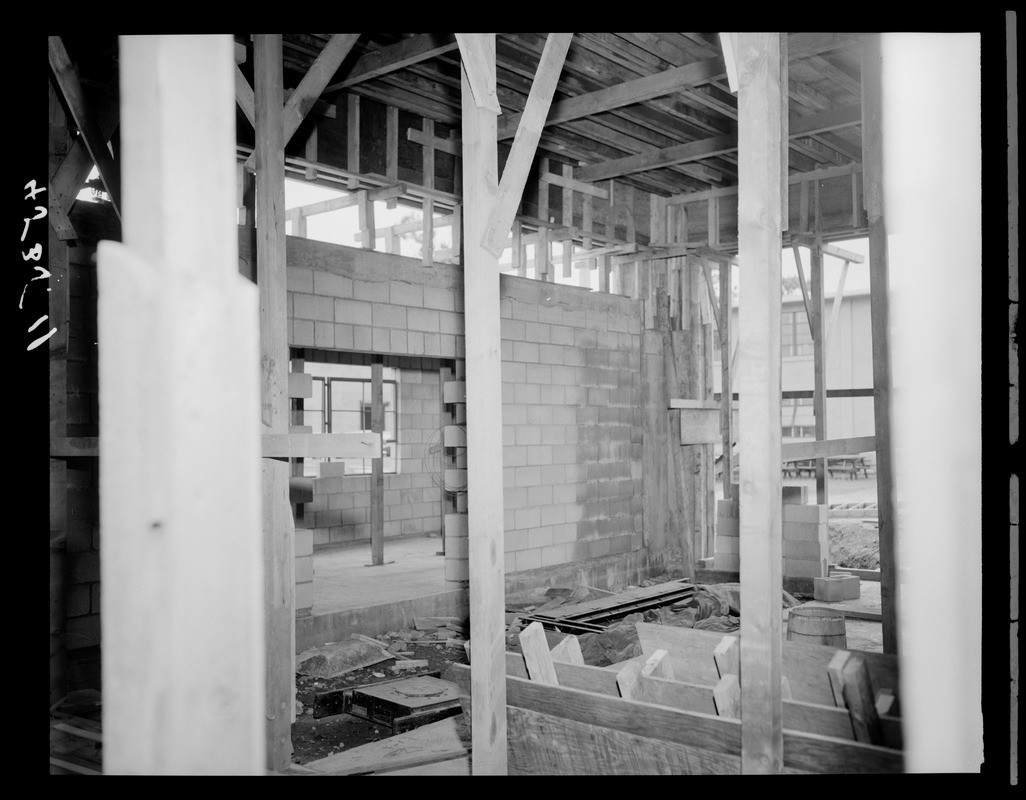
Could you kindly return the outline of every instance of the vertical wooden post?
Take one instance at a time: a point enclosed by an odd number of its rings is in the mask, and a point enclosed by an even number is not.
[[[235,181],[234,63],[231,36],[123,36],[119,38],[124,244],[101,242],[97,254],[100,403],[100,499],[104,541],[101,552],[103,649],[103,755],[106,774],[262,774],[265,768],[263,572],[259,537],[260,453],[257,290],[238,271]]]
[[[731,291],[731,266],[729,260],[722,260],[719,265],[720,310],[719,321],[719,335],[721,370],[721,427],[723,438],[723,497],[728,500],[732,498],[733,460],[732,402],[730,363]]]
[[[497,114],[474,103],[465,60],[462,65],[462,126],[464,185],[466,209],[464,284],[466,341],[467,442],[469,552],[471,631],[474,663],[472,673],[473,774],[507,774],[504,588],[504,532],[501,424],[502,417],[498,259],[481,246],[488,219],[497,199]],[[481,78],[495,91],[495,34],[478,34],[487,57]]]
[[[370,491],[370,513],[372,565],[376,566],[384,564],[384,493],[383,458],[372,458],[372,467]],[[382,434],[384,429],[383,384],[382,380],[383,366],[380,355],[375,357],[371,367],[372,378],[371,387],[371,431]]]
[[[424,119],[422,123],[422,129],[425,139],[422,151],[422,174],[423,186],[428,189],[433,189],[435,184],[435,150],[433,142],[434,136],[434,121],[429,119]],[[434,215],[434,200],[429,194],[423,199],[422,212],[422,265],[427,266],[433,265]]]
[[[360,173],[360,168],[359,158],[360,150],[360,96],[349,94],[347,98],[347,170],[353,173]],[[357,189],[359,184],[357,178],[353,177],[347,180],[347,188],[351,191]]]
[[[288,433],[286,263],[284,225],[284,148],[282,40],[280,34],[259,34],[254,36],[254,75],[256,150],[257,279],[260,299],[261,418],[263,433]],[[289,499],[288,463],[264,458],[262,462],[264,510],[263,519],[265,602],[267,615],[266,667],[267,767],[278,772],[291,764],[292,689],[295,676],[294,652],[291,644],[294,621],[294,526]]]
[[[746,267],[740,283],[739,350],[747,370],[738,378],[740,401],[740,548],[742,599],[746,611],[741,620],[741,658],[743,719],[741,764],[743,773],[779,773],[782,768],[781,627],[782,553],[781,530],[780,318],[781,276],[781,85],[782,39],[780,33],[752,34],[734,34],[738,39],[739,116],[739,257]]]
[[[898,653],[896,602],[895,534],[893,496],[893,467],[891,445],[891,373],[889,340],[888,249],[884,207],[883,174],[882,66],[879,35],[866,35],[863,41],[862,83],[864,187],[869,233],[870,302],[874,392],[874,430],[875,434],[881,583],[881,606],[884,653]]]
[[[823,319],[824,299],[823,264],[823,254],[821,245],[817,237],[816,245],[811,248],[810,259],[810,325],[813,342],[814,383],[813,404],[815,427],[815,440],[820,441],[827,439],[826,359]],[[815,459],[815,472],[817,504],[822,505],[828,504],[828,481],[827,458]]]

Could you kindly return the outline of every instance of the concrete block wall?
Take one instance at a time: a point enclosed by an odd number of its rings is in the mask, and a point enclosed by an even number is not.
[[[518,572],[641,550],[642,538],[641,304],[628,298],[504,275],[500,278],[503,394],[504,494],[507,572]],[[465,352],[461,267],[438,264],[427,270],[415,259],[290,237],[287,244],[290,346],[462,360]],[[315,482],[315,497],[335,498],[339,508],[313,507],[314,547],[330,541],[333,528],[343,528],[342,511],[352,511],[352,537],[360,536],[370,519],[359,518],[369,499],[369,478],[324,478]],[[411,503],[410,495],[386,486],[386,507]],[[405,531],[402,518],[386,517],[386,534]],[[247,244],[240,240],[240,258],[248,258]],[[424,396],[425,406],[441,401]],[[438,518],[440,508],[423,518]]]
[[[641,464],[642,436],[640,304],[626,298],[502,275],[501,300],[504,495],[506,572],[518,572],[639,550],[643,547]]]
[[[65,618],[66,647],[68,652],[100,646],[100,585],[98,459],[82,459],[79,466],[66,469],[66,557]],[[74,688],[78,683],[69,663],[69,688]]]

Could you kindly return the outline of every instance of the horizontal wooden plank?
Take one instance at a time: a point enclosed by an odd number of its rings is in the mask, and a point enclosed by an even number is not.
[[[287,459],[296,458],[323,458],[327,457],[348,458],[381,458],[381,434],[369,432],[355,433],[313,434],[262,434],[262,457],[267,458]]]
[[[799,442],[781,443],[781,456],[782,460],[821,458],[858,454],[876,451],[875,437],[871,436],[805,442]]]
[[[288,374],[288,395],[290,399],[305,398],[312,397],[313,393],[312,382],[312,375],[304,373],[299,373],[293,372]]]
[[[673,409],[699,409],[717,411],[721,410],[719,403],[706,400],[688,399],[670,399],[668,408]]]
[[[824,242],[819,245],[823,253],[853,263],[864,263],[865,258],[861,255],[844,249],[829,243]],[[816,240],[811,237],[796,234],[792,236],[792,243],[803,245],[807,247],[812,248],[816,246]]]

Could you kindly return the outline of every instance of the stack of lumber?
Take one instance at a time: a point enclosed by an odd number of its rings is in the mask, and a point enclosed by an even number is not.
[[[684,628],[637,623],[644,655],[611,668],[585,666],[575,636],[567,636],[551,651],[539,624],[529,625],[519,637],[523,653],[507,653],[507,709],[510,774],[741,774],[740,658],[738,637]],[[783,767],[785,773],[902,773],[901,721],[896,715],[897,662],[892,656],[785,642],[783,646]],[[445,675],[459,685],[465,716],[470,717],[470,668],[454,664]]]
[[[538,622],[547,629],[575,633],[598,632],[604,630],[606,625],[627,615],[662,606],[689,600],[695,593],[695,585],[683,580],[672,580],[645,587],[639,587],[605,597],[578,603],[546,605],[535,609],[532,614],[522,615],[521,619]]]

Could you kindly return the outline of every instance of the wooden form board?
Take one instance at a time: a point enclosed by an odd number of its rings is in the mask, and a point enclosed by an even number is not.
[[[511,772],[525,770],[535,774],[610,774],[617,769],[630,769],[639,774],[739,774],[741,770],[741,722],[709,714],[687,711],[661,704],[626,700],[621,697],[559,685],[543,684],[510,675],[506,676],[511,756]],[[784,771],[810,773],[901,773],[904,759],[899,751],[821,735],[788,730],[784,735]],[[464,665],[454,665],[448,674],[460,687],[461,700],[467,701],[471,669]],[[538,728],[526,729],[517,721],[540,714]],[[557,670],[570,666],[557,664]]]
[[[465,61],[462,65],[462,128],[465,207],[464,280],[466,340],[466,366],[468,523],[471,529],[469,559],[471,641],[474,657],[472,688],[473,774],[507,774],[504,584],[504,536],[502,447],[500,428],[502,413],[500,335],[499,271],[497,258],[482,244],[498,198],[496,114],[474,101],[481,92],[495,92],[495,34],[469,34],[464,37],[480,57],[474,79],[479,91],[472,91],[469,70],[476,68]]]
[[[384,565],[384,485],[383,464],[380,441],[384,428],[383,382],[382,384],[383,364],[380,357],[375,357],[371,370],[372,374],[371,387],[371,429],[377,436],[377,454],[372,460],[370,495],[371,508],[370,513],[371,535],[371,564],[377,566]]]
[[[103,745],[104,774],[263,774],[265,770],[264,629],[260,511],[258,301],[256,288],[238,274],[234,179],[233,47],[230,36],[120,36],[122,115],[121,138],[125,209],[124,244],[102,241],[97,255],[100,404],[100,500],[105,544],[101,551],[103,642]],[[156,95],[178,110],[174,118],[162,114]]]

